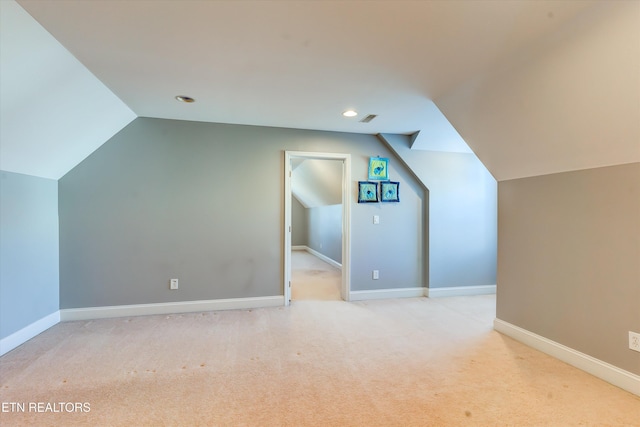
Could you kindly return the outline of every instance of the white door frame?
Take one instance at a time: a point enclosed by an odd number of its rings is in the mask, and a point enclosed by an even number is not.
[[[291,204],[291,175],[292,171],[291,160],[295,158],[330,160],[342,160],[343,164],[342,183],[342,277],[341,298],[346,301],[350,301],[350,222],[351,218],[350,211],[351,189],[351,154],[337,153],[327,153],[292,151],[285,151],[285,169],[284,226],[284,289],[285,305],[289,305],[291,298]]]

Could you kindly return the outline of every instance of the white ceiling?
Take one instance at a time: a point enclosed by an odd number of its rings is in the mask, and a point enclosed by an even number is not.
[[[466,150],[458,131],[498,180],[640,160],[639,131],[631,118],[640,111],[640,86],[633,76],[640,61],[640,1],[506,1],[498,0],[454,1],[204,1],[18,0],[19,4],[138,116],[378,134],[382,133],[417,134],[415,148],[457,151]],[[617,136],[612,150],[622,155],[603,154],[602,142],[591,141],[575,161],[576,140],[564,148],[565,138],[582,138],[585,134],[605,136],[612,130]],[[621,118],[600,124],[582,118],[593,118],[593,102],[604,96],[603,106],[626,108]],[[173,97],[180,94],[197,98],[195,104],[179,104]],[[361,113],[354,119],[343,118],[340,112],[353,107]],[[369,113],[379,117],[367,124],[357,121]],[[570,116],[565,126],[557,123],[556,112],[562,120]],[[597,57],[606,52],[607,65]],[[614,95],[605,89],[613,82]]]

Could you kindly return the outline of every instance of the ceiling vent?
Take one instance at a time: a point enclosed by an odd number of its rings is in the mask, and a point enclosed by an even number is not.
[[[370,114],[364,117],[364,118],[359,121],[363,123],[368,123],[370,122],[378,116],[374,114]]]

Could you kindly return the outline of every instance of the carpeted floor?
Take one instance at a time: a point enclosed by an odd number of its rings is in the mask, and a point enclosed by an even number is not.
[[[342,281],[341,270],[325,262],[306,251],[300,250],[296,250],[291,252],[291,279],[292,283],[291,294],[292,300],[332,300],[337,301],[342,300],[340,292]]]
[[[419,298],[348,303],[341,301],[298,301],[288,307],[108,319],[61,323],[0,358],[0,402],[25,404],[24,411],[3,404],[0,420],[2,426],[428,426],[637,426],[640,414],[640,398],[519,343],[492,330],[495,307],[495,296],[479,296],[436,299]],[[65,413],[76,401],[83,410]]]

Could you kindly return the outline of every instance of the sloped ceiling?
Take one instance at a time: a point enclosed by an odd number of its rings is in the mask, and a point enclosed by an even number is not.
[[[136,117],[133,112],[15,2],[2,0],[0,6],[0,168],[7,171],[53,179],[57,180]]]
[[[435,101],[498,181],[508,179],[635,162],[640,162],[640,1],[616,2],[601,3],[583,13],[558,31],[546,35],[526,50],[511,56],[488,72],[479,74]]]
[[[296,160],[303,160],[294,165],[292,173],[291,187],[292,195],[306,208],[312,208],[331,205],[342,204],[342,161],[336,160],[302,159],[293,159]]]
[[[32,168],[40,156],[52,161],[47,176],[57,176],[82,156],[73,154],[79,148],[91,151],[135,115],[140,116],[352,132],[415,135],[414,148],[459,151],[460,134],[498,180],[614,164],[638,161],[638,62],[640,58],[640,1],[499,1],[345,1],[341,2],[279,1],[127,1],[21,0],[17,1],[109,89],[81,88],[77,70],[58,71],[65,62],[48,54],[45,40],[23,45],[21,31],[35,22],[12,25],[3,15],[15,5],[12,0],[3,0],[2,40],[13,39],[15,55],[1,60],[17,70],[3,78],[2,164],[19,164],[24,173],[44,174]],[[17,66],[21,55],[29,56],[38,51],[48,60],[42,64]],[[175,94],[196,97],[194,105],[175,102]],[[346,108],[356,108],[361,114],[352,120],[340,116]],[[369,124],[358,121],[366,114],[378,114]],[[30,75],[34,84],[20,84],[22,77]],[[19,102],[27,98],[35,100],[25,108]],[[31,157],[14,156],[13,152],[28,152]],[[112,99],[108,89],[127,105]]]

